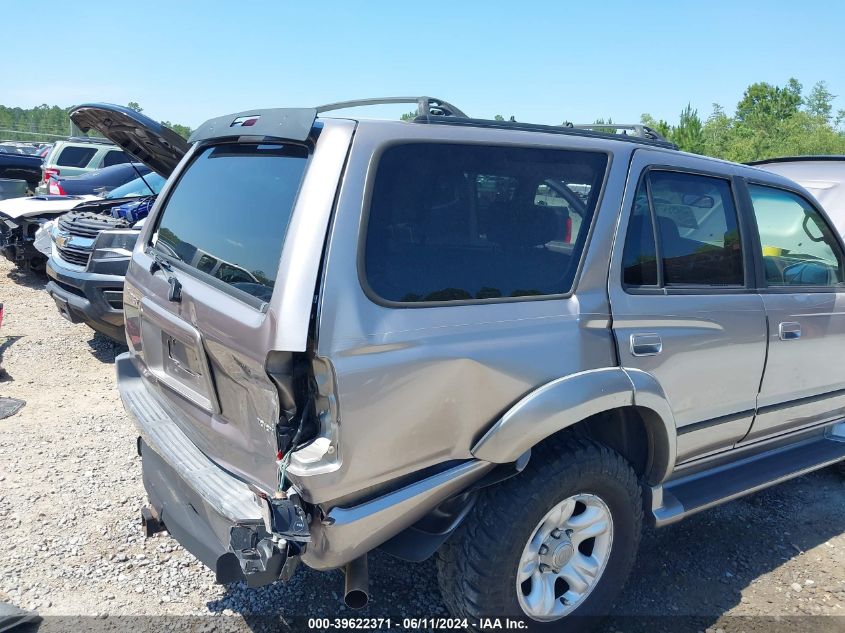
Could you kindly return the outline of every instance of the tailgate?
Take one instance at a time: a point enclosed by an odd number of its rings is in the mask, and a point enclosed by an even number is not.
[[[135,364],[154,382],[159,395],[181,409],[175,421],[188,438],[211,459],[243,479],[270,491],[276,488],[276,426],[282,416],[279,390],[267,371],[268,353],[304,352],[318,269],[328,220],[353,128],[344,125],[338,134],[325,131],[307,142],[229,140],[206,142],[193,149],[162,194],[138,242],[128,274],[125,295],[127,337]]]

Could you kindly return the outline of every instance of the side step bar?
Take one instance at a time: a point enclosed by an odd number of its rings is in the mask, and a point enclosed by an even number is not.
[[[674,480],[652,490],[652,512],[655,525],[661,526],[673,523],[689,515],[746,495],[838,462],[845,459],[845,438],[840,439],[835,436],[823,436],[766,452],[735,462]]]

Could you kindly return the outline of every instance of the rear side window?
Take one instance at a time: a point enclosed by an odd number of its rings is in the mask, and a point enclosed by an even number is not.
[[[93,147],[67,146],[62,149],[57,159],[55,165],[60,166],[82,168],[86,167],[96,153],[97,148]]]
[[[623,282],[630,286],[657,286],[660,282],[667,287],[741,287],[744,283],[743,257],[736,210],[728,180],[679,172],[651,171],[642,181],[637,192],[623,252]]]
[[[131,159],[129,155],[122,151],[113,150],[106,153],[103,160],[103,167],[106,167],[119,164],[130,162]]]
[[[239,291],[265,301],[269,300],[275,282],[283,240],[308,157],[304,147],[272,144],[225,144],[206,148],[200,151],[181,176],[165,205],[152,241],[156,250]]]
[[[765,186],[751,185],[749,187],[760,238],[766,283],[771,286],[835,286],[843,283],[843,255],[836,239],[822,216],[804,199],[793,193]]]
[[[563,150],[450,144],[414,143],[390,147],[382,154],[374,182],[363,258],[364,276],[372,294],[383,300],[407,304],[526,297],[564,294],[571,291],[608,161],[604,154]]]

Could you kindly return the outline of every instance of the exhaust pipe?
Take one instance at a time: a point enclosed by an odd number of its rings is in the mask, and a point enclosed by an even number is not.
[[[159,532],[164,531],[166,528],[159,518],[159,513],[151,506],[144,506],[141,511],[141,524],[146,538],[148,538]]]
[[[368,567],[367,554],[364,555],[348,563],[345,568],[345,578],[344,601],[347,606],[352,609],[359,609],[365,607],[369,601],[368,588],[369,581],[368,574]]]

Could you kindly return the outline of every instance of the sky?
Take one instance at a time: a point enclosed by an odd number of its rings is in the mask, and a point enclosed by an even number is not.
[[[86,102],[139,103],[150,117],[196,127],[210,117],[261,107],[298,107],[366,97],[428,95],[448,100],[473,117],[514,116],[520,121],[551,124],[591,122],[608,116],[616,123],[638,122],[644,112],[674,123],[688,102],[706,119],[716,101],[731,114],[747,85],[761,80],[781,86],[795,76],[807,91],[821,79],[837,97],[834,109],[845,108],[845,2],[838,0],[711,0],[570,2],[566,0],[509,2],[325,1],[321,3],[253,0],[241,2],[59,0],[45,4],[0,0],[4,53],[0,58],[0,104],[8,106],[71,105]],[[413,107],[393,106],[369,110],[368,115],[394,118]]]

